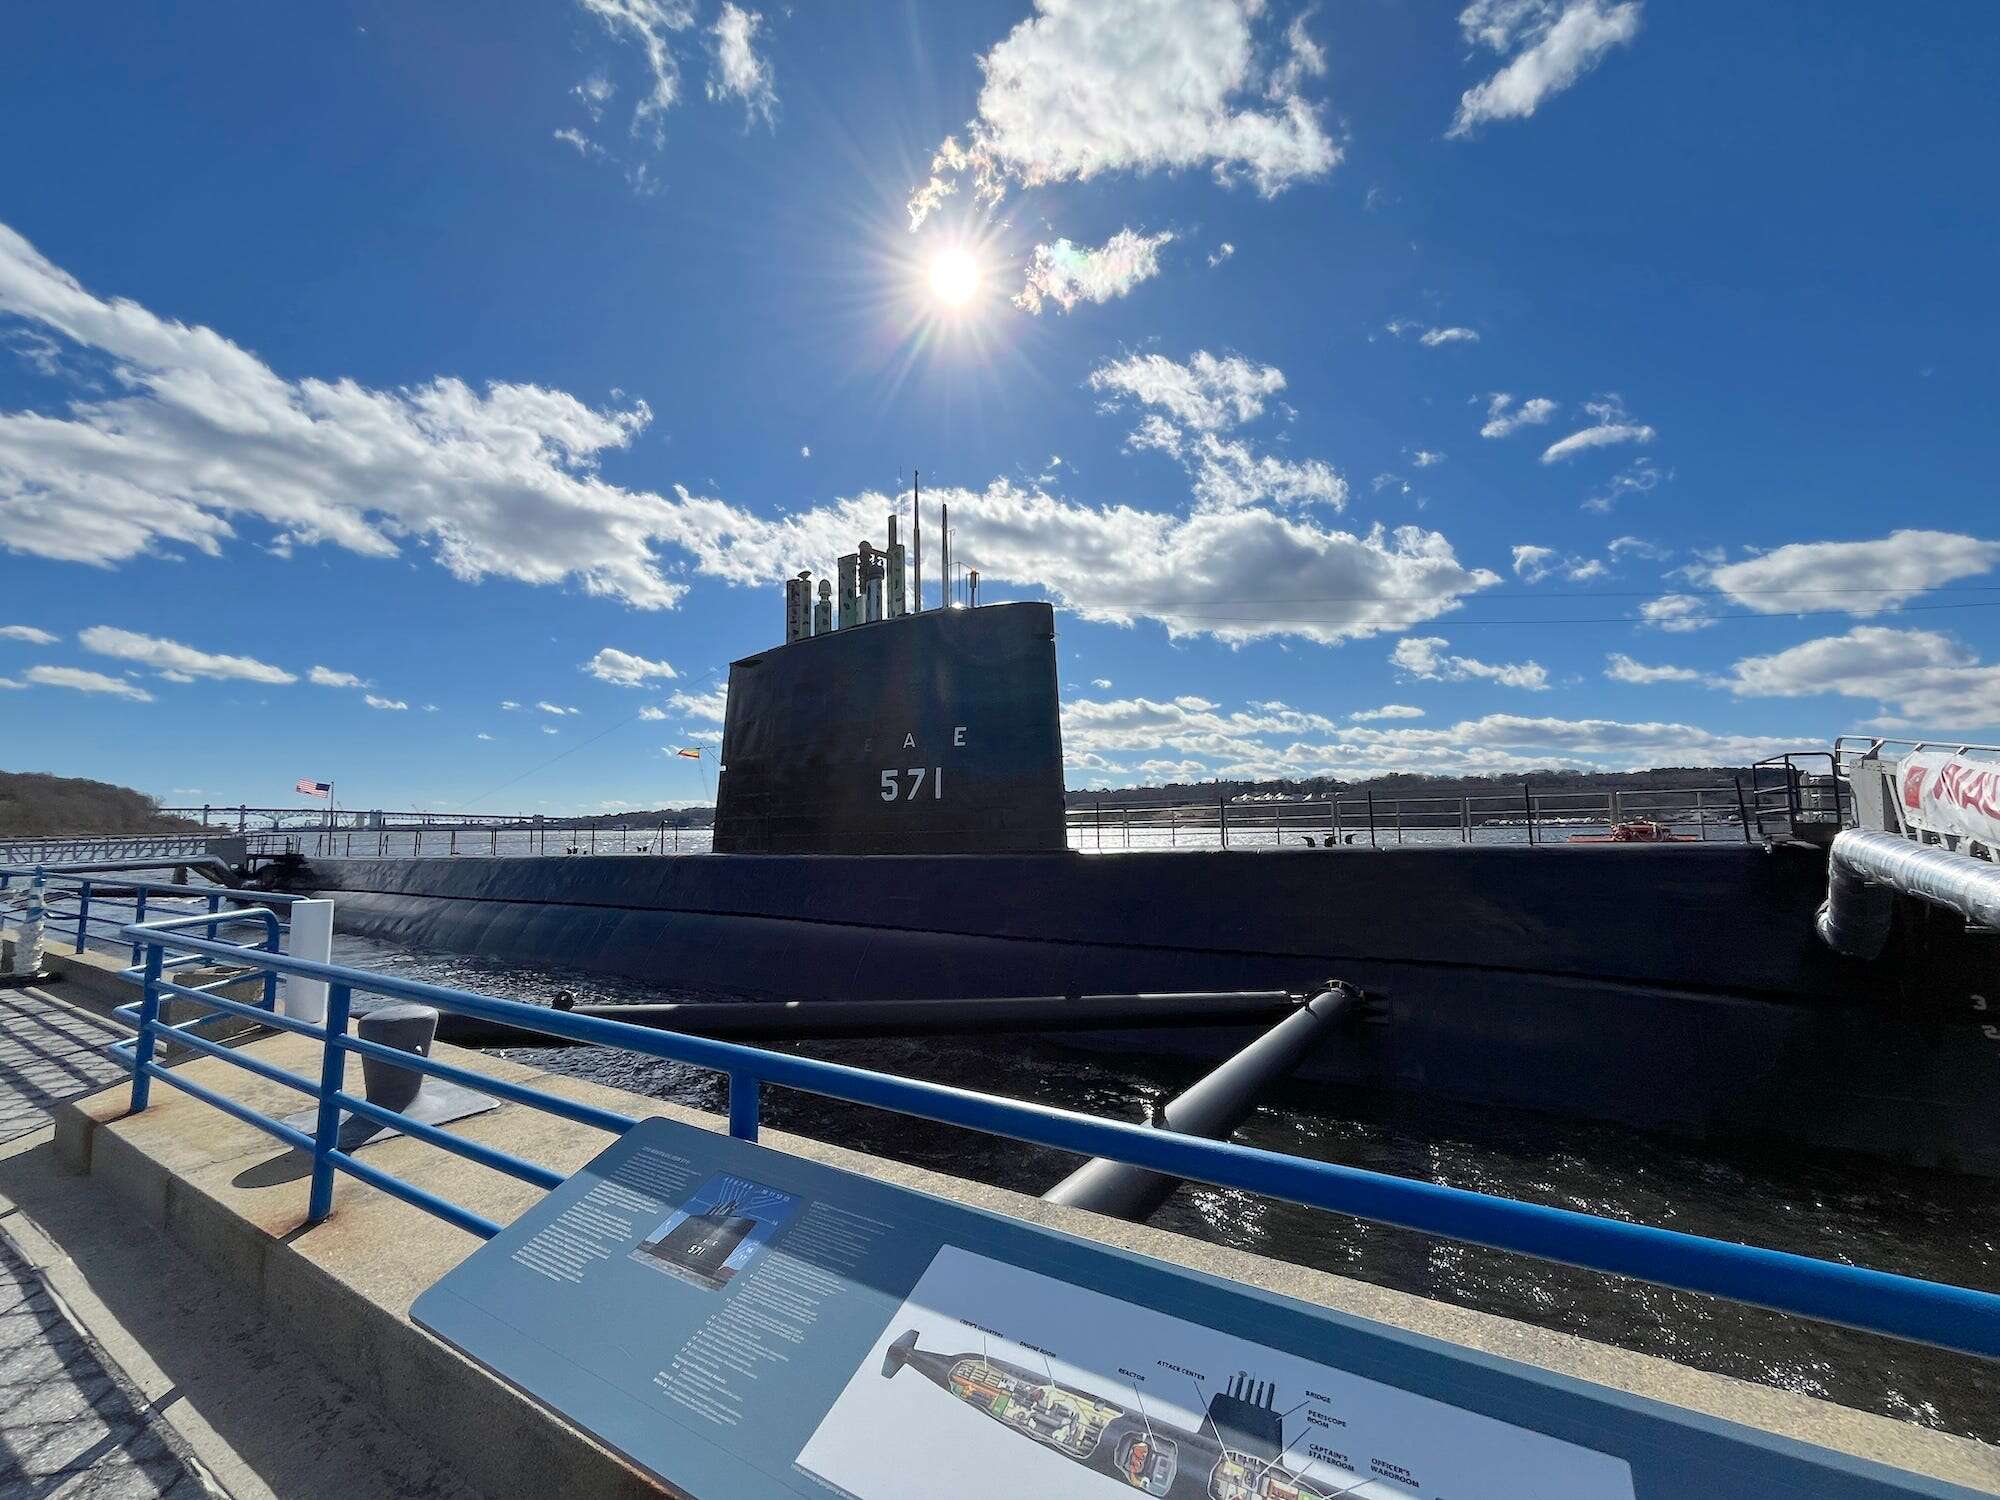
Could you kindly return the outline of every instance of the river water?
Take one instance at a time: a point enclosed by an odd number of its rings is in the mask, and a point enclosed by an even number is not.
[[[1853,1160],[1807,1160],[1798,1152],[1722,1153],[1617,1127],[1289,1085],[1272,1093],[1235,1137],[1246,1144],[1413,1178],[2000,1292],[2000,1184]],[[1988,1441],[2000,1441],[2000,1370],[1972,1359],[1372,1224],[1233,1191],[1185,1185],[1151,1221],[1157,1227]],[[1198,1076],[1200,1064],[1087,1053],[1032,1036],[795,1043],[809,1055],[1133,1122]],[[763,1116],[770,1126],[1036,1195],[1073,1169],[1076,1157],[781,1090],[766,1090]],[[335,959],[501,996],[545,1003],[564,988],[585,1004],[713,997],[339,938]],[[720,1078],[681,1064],[592,1048],[513,1053],[522,1060],[710,1111],[726,1106]]]

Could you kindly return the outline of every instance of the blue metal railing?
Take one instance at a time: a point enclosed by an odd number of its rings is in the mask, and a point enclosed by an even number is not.
[[[370,1104],[345,1091],[347,1055],[375,1057],[617,1135],[638,1122],[635,1118],[348,1035],[353,994],[370,993],[582,1042],[627,1050],[720,1072],[729,1080],[729,1133],[756,1140],[761,1086],[769,1084],[1088,1156],[1106,1157],[1168,1174],[1427,1233],[2000,1360],[2000,1295],[1245,1147],[806,1058],[484,996],[417,981],[184,935],[198,918],[130,926],[126,932],[145,952],[144,964],[126,972],[145,987],[135,1013],[133,1109],[145,1109],[152,1080],[164,1081],[313,1156],[309,1223],[331,1212],[335,1174],[344,1172],[476,1235],[490,1238],[503,1226],[337,1148],[342,1111],[387,1123],[420,1140],[547,1190],[564,1179],[549,1168]],[[173,995],[322,1042],[320,1076],[310,1079],[159,1023],[160,996]],[[309,1136],[153,1062],[153,1040],[162,1033],[318,1101],[316,1128]],[[164,976],[178,963],[205,956],[330,985],[325,1024],[319,1026],[178,984]]]
[[[74,911],[58,911],[51,906],[45,918],[45,933],[61,928],[71,937],[74,953],[83,954],[93,940],[121,936],[128,925],[148,922],[153,904],[166,902],[171,910],[180,910],[172,903],[192,901],[205,906],[207,913],[222,915],[225,902],[287,909],[301,897],[280,893],[239,891],[224,887],[204,887],[159,880],[138,879],[111,870],[86,873],[56,865],[0,866],[0,894],[11,890],[15,881],[43,879],[45,903],[75,901]],[[131,911],[115,910],[107,916],[101,908],[107,898],[121,908],[129,903]],[[6,907],[0,903],[0,931],[7,925]],[[140,961],[139,943],[131,943],[133,964]],[[268,988],[275,991],[276,975],[271,975]]]

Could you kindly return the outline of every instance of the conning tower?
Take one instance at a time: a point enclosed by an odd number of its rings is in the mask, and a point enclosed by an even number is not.
[[[1056,853],[1067,849],[1052,606],[1038,602],[980,605],[973,571],[952,588],[946,529],[946,585],[935,608],[924,608],[920,542],[915,569],[908,569],[897,516],[889,517],[886,549],[865,540],[837,563],[838,594],[807,571],[786,581],[786,644],[731,663],[713,845],[719,853],[848,854]]]

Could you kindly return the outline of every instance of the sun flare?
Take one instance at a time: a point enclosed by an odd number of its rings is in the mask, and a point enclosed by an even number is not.
[[[947,308],[962,308],[978,291],[982,281],[981,267],[973,255],[962,247],[948,247],[937,252],[928,263],[928,281],[932,297]]]

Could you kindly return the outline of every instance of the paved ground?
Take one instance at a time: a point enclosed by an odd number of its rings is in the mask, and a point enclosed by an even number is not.
[[[47,1126],[49,1107],[58,1101],[101,1090],[123,1075],[123,1069],[102,1051],[106,1044],[120,1039],[125,1032],[73,1008],[50,1005],[34,998],[32,990],[0,989],[0,1143]]]
[[[171,1496],[184,1500],[215,1492],[194,1475],[148,1410],[111,1370],[0,1222],[0,1500],[56,1500]],[[122,1033],[86,1014],[38,999],[32,991],[0,990],[0,1143],[46,1128],[49,1106],[62,1099],[99,1091],[124,1071],[101,1050]]]

